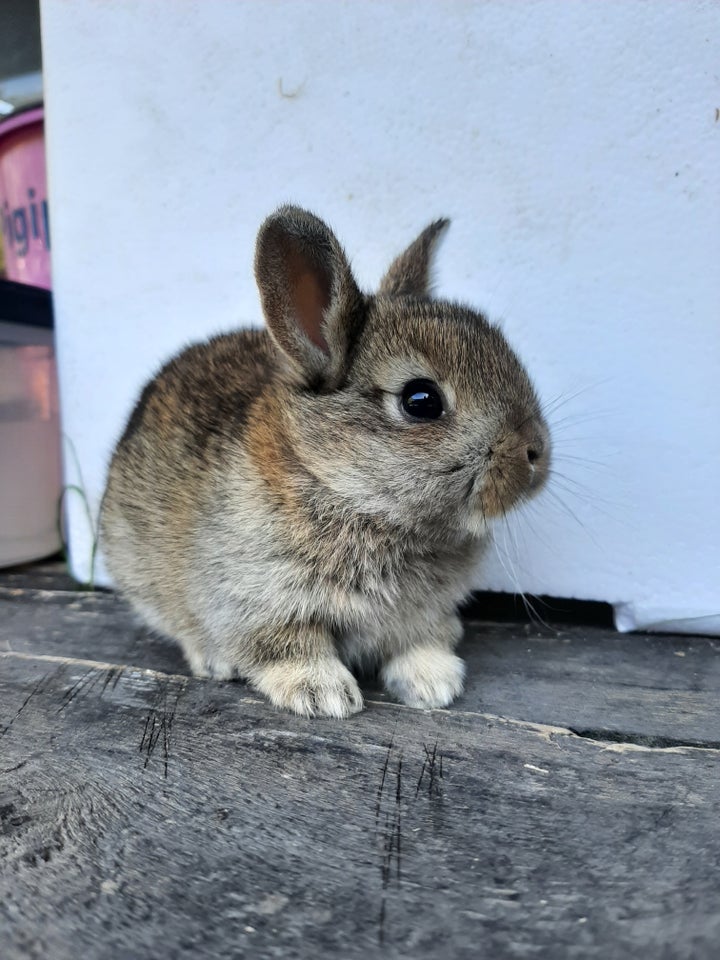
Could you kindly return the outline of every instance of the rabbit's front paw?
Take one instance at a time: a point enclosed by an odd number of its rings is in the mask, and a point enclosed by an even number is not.
[[[254,670],[251,677],[252,684],[275,705],[304,716],[324,716],[344,718],[363,709],[363,699],[355,677],[336,657],[324,657],[311,660],[292,660],[275,662]]]
[[[461,659],[448,650],[431,646],[423,646],[412,648],[388,661],[381,670],[381,677],[384,685],[390,694],[409,706],[417,708],[437,708],[447,706],[462,692],[465,673],[465,664]]]
[[[230,680],[238,677],[238,670],[231,662],[192,648],[184,652],[191,669],[193,676],[201,678],[209,678],[217,680]]]

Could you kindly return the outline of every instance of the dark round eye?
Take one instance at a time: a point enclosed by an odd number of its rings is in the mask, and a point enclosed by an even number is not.
[[[443,415],[443,405],[441,393],[437,385],[428,379],[417,379],[408,382],[402,389],[401,400],[403,409],[411,418],[419,420],[435,420]]]

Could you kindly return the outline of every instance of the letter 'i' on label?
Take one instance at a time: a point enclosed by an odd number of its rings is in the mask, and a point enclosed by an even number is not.
[[[41,203],[42,209],[42,214],[44,233],[44,241],[45,247],[48,251],[50,248],[50,238],[49,217],[47,200],[45,199]]]
[[[13,238],[16,249],[16,253],[20,256],[25,256],[28,251],[28,234],[27,213],[25,207],[20,207],[13,210]]]
[[[8,203],[7,201],[3,204],[2,215],[2,232],[5,237],[8,244],[13,243],[12,224]]]
[[[39,224],[37,206],[34,201],[35,191],[33,188],[29,188],[28,195],[30,202],[31,224],[33,238],[39,238]]]

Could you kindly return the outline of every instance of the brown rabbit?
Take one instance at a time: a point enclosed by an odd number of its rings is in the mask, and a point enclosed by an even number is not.
[[[361,293],[334,233],[310,212],[286,205],[266,220],[258,234],[255,268],[267,329],[226,334],[183,350],[144,388],[111,462],[102,516],[103,547],[113,579],[150,626],[178,640],[196,676],[244,677],[275,704],[302,714],[343,717],[362,708],[363,700],[351,668],[376,664],[387,691],[411,707],[445,707],[463,690],[464,664],[453,652],[463,630],[455,608],[466,594],[492,519],[542,487],[549,462],[549,434],[529,377],[500,330],[471,308],[429,297],[430,257],[448,221],[433,222],[391,265],[376,296]]]

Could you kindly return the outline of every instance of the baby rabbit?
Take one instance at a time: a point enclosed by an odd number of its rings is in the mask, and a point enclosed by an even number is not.
[[[455,609],[466,594],[492,519],[539,491],[548,473],[549,435],[530,378],[498,328],[469,307],[429,297],[429,275],[434,248],[449,221],[436,220],[392,263],[375,296],[362,293],[341,246],[327,225],[308,211],[284,205],[263,223],[256,242],[255,269],[267,329],[238,331],[189,347],[165,365],[145,387],[113,455],[102,513],[103,545],[110,573],[147,624],[180,642],[194,674],[222,679],[244,677],[274,704],[304,715],[343,717],[362,709],[363,700],[352,669],[375,664],[389,693],[411,707],[434,708],[449,705],[463,690],[464,664],[453,652],[463,630]]]

